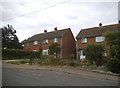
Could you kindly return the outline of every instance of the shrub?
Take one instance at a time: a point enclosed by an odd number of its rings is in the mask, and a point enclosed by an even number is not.
[[[72,59],[69,63],[69,65],[74,67],[79,65],[77,61],[73,60]]]
[[[4,60],[7,59],[9,60],[14,59],[24,59],[27,58],[25,59],[29,58],[33,58],[40,57],[41,56],[41,52],[37,52],[27,51],[12,49],[2,49],[2,57]]]
[[[71,54],[70,57],[71,60],[74,60],[75,59],[75,55],[73,54]]]
[[[91,44],[87,45],[87,46],[85,50],[86,57],[91,63],[95,62],[96,66],[102,66],[103,64],[103,62],[105,50],[103,45]]]
[[[108,63],[108,65],[107,66],[110,71],[114,73],[120,73],[120,60],[116,59],[111,59]]]

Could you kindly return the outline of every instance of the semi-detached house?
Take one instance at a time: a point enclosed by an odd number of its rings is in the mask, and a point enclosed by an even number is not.
[[[104,33],[110,31],[120,31],[120,24],[114,24],[110,25],[102,26],[102,22],[101,24],[100,22],[99,27],[95,27],[91,28],[81,29],[81,30],[78,34],[76,38],[77,40],[77,44],[76,42],[77,46],[76,50],[77,52],[77,57],[78,59],[82,59],[85,58],[84,48],[85,49],[87,45],[88,44],[92,44],[92,43],[96,44],[100,44],[104,43],[105,39]],[[106,47],[106,54],[105,52],[106,57],[110,58],[109,57],[109,53],[108,50],[109,52],[109,47],[108,46],[104,46]]]
[[[61,49],[60,54],[60,58],[69,58],[71,54],[75,54],[76,48],[76,43],[74,37],[70,28],[63,29],[59,30],[58,31],[56,27],[54,30],[55,31],[47,32],[47,30],[44,30],[44,33],[42,33],[34,35],[31,37],[27,39],[22,42],[23,46],[23,50],[30,51],[37,51],[41,49],[42,49],[42,55],[49,55],[49,46],[53,44],[54,43],[58,43],[60,45]]]

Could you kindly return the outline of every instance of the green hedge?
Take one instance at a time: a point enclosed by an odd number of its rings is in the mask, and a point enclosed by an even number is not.
[[[26,59],[30,58],[28,59],[35,58],[39,58],[41,56],[41,52],[37,52],[27,51],[20,50],[10,49],[2,49],[2,56],[3,60],[17,59]]]

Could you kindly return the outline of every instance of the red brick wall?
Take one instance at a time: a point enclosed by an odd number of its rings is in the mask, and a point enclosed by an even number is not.
[[[42,49],[49,49],[49,46],[53,44],[54,42],[54,38],[52,39],[48,39],[48,44],[43,44],[43,42],[41,42],[41,45]],[[58,42],[60,45],[60,38],[58,38]]]
[[[23,49],[26,50],[32,51],[35,50],[39,50],[40,48],[44,49],[48,49],[50,45],[54,43],[54,38],[52,39],[48,39],[48,43],[47,44],[43,44],[43,41],[39,41],[37,45],[33,45],[33,42],[30,42],[25,44]],[[61,43],[61,38],[58,38],[58,43],[61,44],[60,41]]]
[[[95,38],[87,38],[87,43],[83,43],[82,44],[81,39],[77,39],[77,48],[80,49],[85,48],[87,44],[94,43],[95,43]]]
[[[67,30],[67,32],[65,32],[62,38],[62,58],[67,58],[68,60],[71,54],[75,54],[76,49],[76,45],[75,40],[71,31],[72,30]]]
[[[26,43],[24,46],[23,50],[33,51],[34,50],[40,50],[40,43],[41,45],[40,40],[37,45],[33,45],[33,42]]]
[[[77,39],[77,49],[84,49],[87,45],[88,44],[92,44],[92,43],[99,44],[103,44],[103,42],[96,42],[98,43],[95,42],[95,38],[91,37],[93,38],[87,38],[87,43],[83,43],[82,44],[81,39]],[[105,46],[106,50],[106,55],[108,60],[110,56],[109,52],[110,50],[109,51],[109,46]],[[104,45],[105,45],[105,44],[104,43]]]

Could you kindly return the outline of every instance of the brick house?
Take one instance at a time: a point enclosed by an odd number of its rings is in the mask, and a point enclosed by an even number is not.
[[[22,42],[23,46],[23,50],[33,51],[37,51],[41,49],[42,49],[42,55],[49,55],[49,46],[54,43],[59,43],[61,48],[60,54],[60,58],[70,58],[68,57],[72,54],[75,54],[76,49],[76,45],[75,47],[76,43],[75,40],[70,28],[63,29],[59,30],[58,31],[56,27],[54,30],[55,31],[47,32],[47,30],[44,30],[44,33],[42,33],[34,35],[26,40],[25,40]]]
[[[116,31],[120,30],[120,24],[114,24],[110,25],[102,26],[102,22],[101,24],[100,22],[99,27],[95,27],[91,28],[83,29],[79,32],[76,38],[77,40],[77,44],[76,42],[77,46],[76,44],[77,48],[76,46],[77,56],[77,58],[80,59],[84,59],[85,58],[84,49],[85,48],[87,44],[95,43],[96,44],[100,44],[104,43],[105,39],[104,33],[110,31]],[[109,57],[109,55],[108,51],[109,47],[107,46],[105,46],[106,50],[106,54],[105,52],[106,57],[110,58]]]

